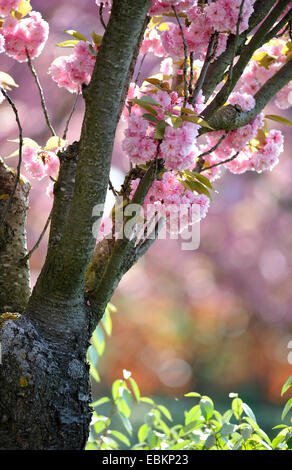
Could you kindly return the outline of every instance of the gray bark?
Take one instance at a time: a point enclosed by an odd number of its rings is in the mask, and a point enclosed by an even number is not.
[[[28,300],[30,293],[30,285],[28,263],[22,261],[27,253],[26,234],[26,212],[28,208],[28,194],[30,189],[30,185],[24,177],[21,177],[5,219],[0,228],[0,313],[7,312],[22,312]],[[16,175],[15,171],[7,167],[0,156],[0,214],[5,211],[6,205],[14,186]]]

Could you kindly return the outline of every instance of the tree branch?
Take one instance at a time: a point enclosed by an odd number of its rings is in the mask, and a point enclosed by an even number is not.
[[[202,90],[206,101],[208,100],[218,84],[222,81],[225,72],[232,61],[234,46],[236,39],[235,35],[230,35],[228,41],[226,50],[209,66]],[[275,3],[275,0],[257,0],[254,6],[254,11],[250,18],[248,30],[244,31],[239,37],[236,55],[238,55],[246,41],[248,34],[263,20]]]
[[[14,103],[6,92],[2,86],[0,89],[3,95],[7,100],[11,107],[15,115],[16,122],[19,130],[19,156],[15,180],[13,187],[9,196],[9,198],[5,208],[2,213],[0,219],[0,229],[4,222],[9,210],[19,182],[21,169],[22,159],[23,137],[23,132],[18,113],[18,111]]]
[[[28,60],[28,65],[35,79],[36,84],[39,91],[40,96],[41,100],[41,103],[43,111],[47,125],[50,130],[53,136],[57,135],[56,134],[50,120],[47,108],[43,91],[42,87],[40,83],[38,75],[31,60],[30,56],[27,50],[26,49],[26,53]]]
[[[247,112],[240,111],[234,106],[230,105],[222,107],[216,114],[209,118],[208,123],[216,130],[226,130],[224,131],[234,130],[247,124],[259,114],[273,97],[292,79],[292,61],[290,60],[284,65],[268,80],[265,83],[254,96],[255,101],[256,103],[253,109]],[[202,135],[208,129],[204,129],[200,134]]]
[[[211,116],[222,106],[223,106],[239,79],[242,75],[246,66],[250,60],[253,54],[258,48],[262,46],[264,38],[268,32],[273,26],[289,2],[289,0],[279,0],[276,5],[265,20],[249,42],[242,51],[238,61],[233,69],[232,80],[228,80],[221,89],[214,99],[203,112],[204,117],[207,119]]]

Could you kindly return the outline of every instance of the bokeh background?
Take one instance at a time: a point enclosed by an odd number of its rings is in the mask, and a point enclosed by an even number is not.
[[[212,397],[224,407],[229,392],[238,392],[259,414],[264,428],[269,429],[279,421],[282,400],[280,396],[281,386],[292,372],[288,344],[292,339],[292,138],[291,129],[276,124],[285,134],[285,150],[280,159],[280,163],[273,171],[261,174],[247,173],[239,176],[228,173],[214,185],[217,191],[207,217],[201,222],[201,244],[197,251],[182,251],[180,240],[157,241],[145,256],[123,279],[112,301],[119,311],[113,315],[113,334],[97,367],[103,381],[93,384],[94,395],[98,396],[107,393],[113,380],[121,377],[123,369],[131,370],[144,395],[155,395],[175,412],[182,407],[184,393],[195,390]],[[48,67],[56,56],[71,54],[71,49],[59,49],[55,44],[70,38],[64,33],[64,29],[75,29],[88,36],[92,31],[102,33],[94,0],[49,1],[32,0],[33,8],[41,13],[50,24],[50,36],[43,53],[35,62],[45,93],[53,123],[58,135],[62,135],[75,96],[57,86],[48,75]],[[11,74],[20,86],[10,93],[19,110],[25,135],[44,145],[49,136],[39,104],[39,95],[26,64],[20,64],[2,54],[0,58],[1,70]],[[37,240],[49,213],[52,201],[46,194],[47,181],[32,180],[28,221],[28,243],[30,249]],[[0,106],[0,120],[1,156],[5,157],[15,150],[15,145],[7,140],[19,137],[14,116],[6,102]],[[118,129],[114,150],[112,179],[117,184],[129,166],[121,148],[124,123]],[[79,138],[84,105],[80,97],[68,135],[69,143]],[[43,264],[46,248],[46,237],[30,260],[33,284]],[[158,72],[158,60],[149,54],[144,64],[141,77]],[[272,103],[268,109],[270,113],[281,114]],[[13,167],[18,163],[15,158],[6,161]],[[292,111],[280,112],[291,120]],[[172,401],[175,396],[181,401]]]

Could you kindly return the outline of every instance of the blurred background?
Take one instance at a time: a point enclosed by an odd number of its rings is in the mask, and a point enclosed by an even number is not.
[[[217,192],[206,219],[201,222],[201,244],[197,251],[181,251],[181,241],[169,240],[158,240],[145,256],[123,279],[112,301],[118,311],[113,316],[113,332],[98,367],[102,382],[93,384],[94,396],[99,397],[108,392],[113,380],[121,378],[123,368],[131,371],[144,395],[152,395],[171,408],[174,414],[183,408],[183,394],[189,391],[198,391],[211,397],[224,408],[229,392],[238,392],[258,414],[265,430],[280,422],[281,405],[284,401],[280,396],[281,386],[292,372],[291,356],[288,344],[292,339],[292,138],[291,129],[272,123],[285,134],[285,150],[280,159],[280,163],[271,173],[234,175],[228,173],[215,184]],[[43,53],[34,63],[45,91],[49,112],[58,135],[62,135],[75,96],[57,86],[48,75],[48,67],[57,56],[71,54],[71,49],[56,48],[56,44],[70,38],[63,31],[73,28],[89,37],[92,31],[102,33],[94,0],[83,0],[81,9],[79,0],[46,2],[39,0],[31,0],[32,5],[50,23],[50,36]],[[49,137],[39,103],[39,95],[26,63],[20,64],[2,54],[0,70],[10,73],[20,86],[9,93],[19,109],[25,137],[30,137],[43,146]],[[31,180],[30,209],[28,215],[28,244],[30,248],[35,244],[48,216],[53,201],[46,194],[47,181]],[[7,103],[0,105],[0,120],[1,156],[5,158],[17,148],[7,140],[19,137],[13,114]],[[117,133],[113,159],[115,170],[112,178],[117,184],[122,174],[128,170],[128,163],[121,149],[124,124],[120,123]],[[84,107],[81,96],[67,137],[70,143],[79,138]],[[43,264],[46,248],[46,237],[30,260],[33,285]],[[160,62],[150,54],[144,63],[142,78],[158,72]],[[280,111],[271,103],[268,112],[292,119],[292,111]],[[14,158],[6,163],[15,167],[18,161]],[[173,396],[181,401],[172,401]]]

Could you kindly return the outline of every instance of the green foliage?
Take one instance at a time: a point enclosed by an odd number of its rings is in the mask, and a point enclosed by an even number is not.
[[[120,442],[124,447],[138,450],[287,450],[292,448],[292,425],[283,424],[273,427],[280,431],[272,441],[257,423],[254,413],[249,406],[245,403],[235,394],[230,394],[231,402],[230,408],[223,414],[216,410],[210,397],[191,392],[185,395],[192,400],[190,408],[184,412],[182,423],[173,423],[171,414],[165,406],[156,403],[148,397],[141,397],[139,387],[128,371],[124,370],[124,378],[113,382],[112,389],[112,397],[104,397],[91,405],[95,408],[92,422],[90,436],[87,446],[87,450],[99,449],[106,450],[120,449]],[[144,418],[144,422],[139,428],[136,436],[133,436],[133,429],[130,421],[133,401],[145,403],[149,406]],[[125,432],[118,431],[111,428],[112,418],[115,413],[119,415]],[[98,407],[105,403],[111,403],[108,417],[98,414]],[[291,410],[291,398],[284,406],[283,419]],[[130,440],[136,443],[131,445]]]
[[[151,398],[142,396],[138,385],[129,371],[123,370],[123,379],[118,379],[113,382],[111,396],[101,398],[91,405],[94,410],[90,430],[90,436],[85,450],[116,450],[120,449],[147,450],[292,450],[292,417],[290,416],[290,425],[280,424],[272,428],[280,431],[272,440],[260,427],[253,411],[236,393],[230,393],[230,408],[222,414],[217,410],[211,398],[196,392],[190,392],[184,395],[190,402],[190,406],[184,413],[179,423],[174,423],[171,413],[166,406],[157,403]],[[113,306],[109,305],[101,325],[94,333],[88,356],[92,375],[95,380],[100,380],[96,367],[99,356],[103,354],[105,343],[105,333],[111,335],[111,312],[115,311]],[[140,425],[134,436],[131,420],[133,403],[148,408],[144,417],[144,423]],[[291,413],[292,405],[292,397],[286,402],[282,415],[282,421]],[[123,430],[114,429],[113,418],[116,414],[119,417]],[[292,384],[292,375],[283,386],[282,395],[288,391]],[[108,409],[107,416],[99,414],[99,408],[105,404]]]

